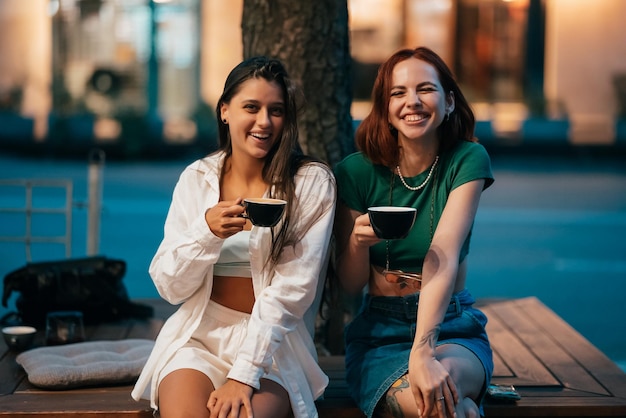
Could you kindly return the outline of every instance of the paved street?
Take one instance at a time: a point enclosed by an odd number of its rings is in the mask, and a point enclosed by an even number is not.
[[[469,289],[478,297],[513,297],[536,296],[626,370],[626,300],[626,165],[617,158],[602,158],[583,154],[574,157],[534,156],[519,156],[509,153],[492,155],[496,183],[484,193],[476,222],[470,257]],[[100,253],[128,261],[128,271],[125,281],[131,297],[157,297],[146,271],[151,258],[161,238],[163,223],[177,176],[190,159],[165,162],[107,162],[104,171],[103,207],[101,226]],[[0,154],[0,178],[68,178],[74,181],[74,201],[85,202],[87,195],[87,161],[60,161],[48,159],[32,159]],[[24,244],[0,242],[0,276],[26,263]],[[77,208],[74,212],[72,256],[78,257],[86,254],[86,209]],[[65,250],[59,245],[41,244],[33,249],[34,261],[62,258]],[[0,235],[17,235],[24,232],[22,220],[0,214]],[[34,233],[57,233],[59,218],[45,217],[34,224]],[[0,207],[10,206],[21,199],[17,189],[0,190]],[[0,307],[0,315],[7,310]]]

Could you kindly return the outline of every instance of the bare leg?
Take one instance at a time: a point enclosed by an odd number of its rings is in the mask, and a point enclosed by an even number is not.
[[[476,418],[480,416],[478,407],[476,403],[485,380],[485,375],[483,365],[473,353],[464,347],[457,344],[445,344],[437,348],[437,356],[442,364],[450,373],[457,387],[459,395],[459,403],[456,408],[457,418]]]
[[[255,418],[287,418],[292,416],[292,412],[289,397],[287,392],[282,386],[275,382],[267,379],[262,379],[260,385],[260,390],[254,392],[251,402]]]
[[[159,388],[159,413],[161,418],[180,418],[187,417],[194,418],[209,417],[209,412],[206,405],[210,395],[214,388],[213,384],[207,376],[200,372],[192,369],[181,369],[168,374],[161,382]],[[277,383],[262,378],[260,390],[254,392],[251,401],[255,418],[288,418],[292,415],[289,397],[285,389]]]
[[[196,370],[190,369],[180,369],[172,372],[165,377],[161,382],[158,389],[159,393],[159,412],[161,418],[196,418],[209,417],[209,412],[206,405],[209,397],[214,388],[213,384],[209,378],[204,374]]]
[[[480,418],[480,412],[478,407],[476,403],[470,398],[466,397],[461,401],[457,407],[457,417],[474,418]]]
[[[457,344],[445,344],[437,348],[437,357],[444,367],[448,370],[456,385],[459,396],[459,402],[456,407],[457,418],[476,418],[480,416],[477,404],[474,400],[478,397],[485,378],[483,366],[476,356],[469,350]],[[376,409],[375,416],[382,418],[404,418],[419,417],[416,404],[408,382],[408,376],[404,375],[389,389]],[[438,411],[432,411],[433,416],[437,416]]]

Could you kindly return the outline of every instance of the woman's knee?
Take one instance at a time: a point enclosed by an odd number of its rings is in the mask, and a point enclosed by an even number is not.
[[[261,379],[260,389],[253,394],[251,402],[254,415],[255,418],[288,418],[293,416],[291,408],[289,396],[287,392],[281,385],[274,381],[267,379]]]
[[[472,399],[468,398],[464,398],[459,404],[457,408],[457,418],[480,418],[480,412],[478,406]]]
[[[161,418],[166,418],[209,417],[209,412],[207,406],[208,399],[211,393],[214,389],[214,385],[206,375],[196,370],[190,369],[180,369],[172,372],[163,378],[159,385],[158,391],[159,395],[159,413]]]
[[[448,344],[437,347],[437,356],[442,365],[447,369],[456,385],[458,394],[460,399],[467,397],[476,400],[480,395],[485,384],[485,373],[483,365],[476,355],[466,348],[457,344]]]

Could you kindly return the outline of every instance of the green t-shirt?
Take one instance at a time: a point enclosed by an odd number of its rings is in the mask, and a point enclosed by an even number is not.
[[[436,169],[427,185],[419,191],[411,191],[404,187],[396,173],[385,166],[372,164],[366,156],[359,152],[349,155],[335,167],[339,199],[350,208],[362,213],[367,213],[367,207],[389,205],[415,207],[417,211],[415,224],[406,239],[389,241],[390,268],[414,272],[421,272],[424,258],[450,193],[455,188],[465,183],[479,179],[485,179],[485,189],[494,182],[489,155],[483,146],[477,143],[463,141],[451,150],[441,155]],[[382,241],[370,248],[370,264],[385,267],[386,259],[386,242]],[[429,169],[414,177],[404,178],[411,187],[421,184],[428,176]],[[468,255],[471,233],[471,229],[461,249],[459,263]]]

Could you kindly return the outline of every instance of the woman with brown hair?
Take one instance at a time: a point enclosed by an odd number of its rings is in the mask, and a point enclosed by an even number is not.
[[[154,349],[132,393],[134,398],[147,397],[162,418],[181,417],[317,417],[314,401],[323,393],[328,381],[318,364],[312,335],[325,277],[335,207],[336,189],[333,174],[327,166],[303,155],[298,143],[296,88],[279,61],[263,57],[256,57],[244,61],[233,69],[226,81],[223,93],[217,105],[220,146],[218,151],[189,165],[182,173],[174,191],[172,202],[165,224],[164,237],[150,265],[150,274],[161,296],[169,302],[182,305],[166,322],[156,341]],[[255,227],[244,215],[243,198],[279,198],[286,201],[285,214],[275,227]]]

